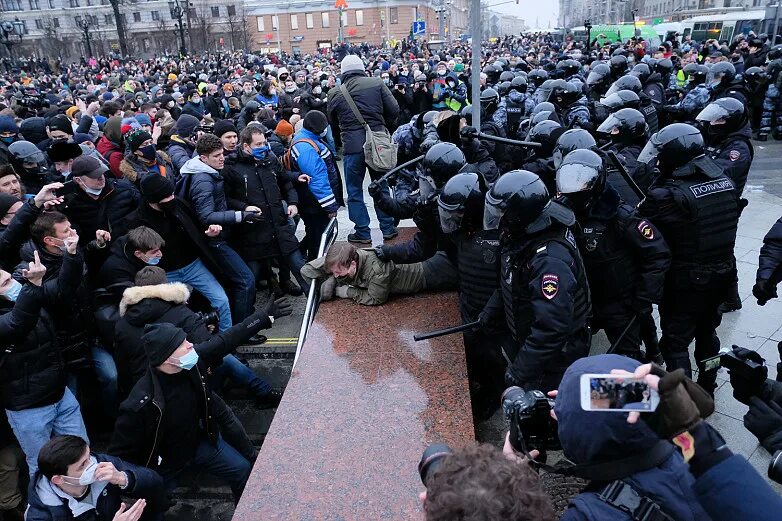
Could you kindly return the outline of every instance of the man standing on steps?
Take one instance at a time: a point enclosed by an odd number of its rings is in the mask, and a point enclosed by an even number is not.
[[[355,231],[348,236],[348,241],[360,244],[371,244],[368,210],[364,202],[363,183],[367,169],[363,149],[366,138],[365,128],[354,114],[341,89],[335,88],[329,91],[327,112],[337,144],[343,143],[345,179],[347,189],[349,218],[354,223]],[[355,55],[348,55],[341,62],[341,80],[365,121],[373,131],[392,128],[399,115],[399,107],[392,94],[379,78],[366,76],[364,64],[360,57]],[[391,239],[397,235],[394,219],[376,208],[377,216],[384,240]],[[382,174],[369,168],[371,180],[379,178]]]

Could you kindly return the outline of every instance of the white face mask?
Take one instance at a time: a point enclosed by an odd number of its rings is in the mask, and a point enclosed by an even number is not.
[[[90,456],[90,462],[84,470],[82,474],[78,479],[68,476],[62,476],[63,481],[68,485],[75,486],[89,486],[97,481],[94,476],[98,465],[97,460],[92,456]]]

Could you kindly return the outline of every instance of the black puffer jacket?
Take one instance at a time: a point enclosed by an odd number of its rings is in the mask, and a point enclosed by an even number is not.
[[[3,408],[10,410],[24,410],[53,404],[62,398],[66,381],[65,368],[58,348],[53,324],[49,315],[43,308],[52,295],[61,292],[66,296],[73,293],[81,278],[83,263],[80,256],[66,254],[63,263],[63,267],[54,279],[45,282],[39,287],[26,282],[15,304],[5,300],[0,300],[0,342],[3,346],[0,356],[0,385]]]
[[[19,253],[20,246],[29,238],[29,227],[37,218],[41,213],[41,209],[36,206],[33,200],[29,200],[17,211],[14,217],[7,226],[0,225],[0,265],[7,270],[13,269],[20,260]]]
[[[373,131],[378,131],[384,128],[393,129],[399,116],[399,106],[390,91],[382,82],[381,78],[371,78],[366,76],[363,71],[352,71],[342,75],[342,83],[347,89],[363,118]],[[359,122],[339,88],[334,88],[329,91],[327,111],[337,145],[342,144],[344,148],[344,153],[349,154],[362,152],[366,137],[365,129]]]
[[[107,178],[105,186],[99,197],[95,200],[83,190],[74,184],[68,186],[65,196],[65,202],[60,209],[68,218],[79,234],[80,244],[84,245],[95,239],[96,230],[105,230],[111,233],[112,237],[118,237],[128,232],[126,218],[137,209],[141,198],[139,191],[129,182],[123,179],[119,180]]]
[[[121,317],[115,327],[115,357],[117,364],[119,385],[122,396],[127,396],[135,383],[143,376],[149,365],[141,340],[145,325],[153,323],[170,323],[184,330],[189,341],[196,345],[209,339],[211,335],[202,318],[186,306],[191,292],[182,282],[149,286],[138,286],[126,289],[122,297],[119,310]]]
[[[283,206],[283,199],[290,205],[298,205],[298,195],[291,182],[284,176],[284,172],[277,158],[271,153],[264,161],[259,161],[239,150],[237,158],[226,165],[223,171],[226,198],[230,209],[241,211],[248,206],[255,206],[261,209],[264,220],[259,223],[243,223],[237,226],[232,236],[232,245],[242,258],[250,260],[268,258],[291,253],[298,247],[298,242],[289,224],[286,210]]]
[[[127,236],[122,236],[112,242],[109,256],[103,264],[94,282],[96,288],[104,288],[118,283],[127,282],[130,286],[134,283],[136,274],[146,265],[143,261],[134,255],[132,249],[127,247],[128,240]]]
[[[227,227],[237,224],[236,211],[228,211],[224,188],[224,179],[221,173],[204,163],[198,158],[194,158],[186,162],[180,170],[180,174],[183,178],[182,182],[189,187],[186,194],[198,216],[200,224],[205,227],[214,224],[224,226],[220,238],[226,239],[228,232]]]

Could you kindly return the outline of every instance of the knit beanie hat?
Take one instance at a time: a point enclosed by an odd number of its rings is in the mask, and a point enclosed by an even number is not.
[[[169,323],[145,324],[143,336],[141,340],[151,366],[156,367],[162,365],[171,355],[186,339],[186,335],[183,330]]]
[[[237,132],[236,128],[232,121],[228,120],[217,120],[214,125],[213,134],[220,137],[229,132]]]
[[[168,282],[165,270],[157,266],[145,266],[135,275],[135,286],[145,286],[165,284]]]
[[[19,134],[19,128],[16,123],[13,117],[9,116],[0,116],[0,133],[12,133]]]
[[[322,112],[315,110],[310,110],[304,118],[304,128],[318,135],[322,133],[328,127],[328,121],[326,117]]]
[[[144,142],[153,138],[148,132],[140,129],[134,129],[125,135],[124,141],[131,151],[133,152],[137,151],[139,147],[141,147]]]
[[[150,203],[158,203],[162,200],[174,194],[175,186],[169,179],[158,174],[149,174],[142,179],[140,185],[142,196]]]
[[[9,194],[5,193],[0,193],[0,218],[4,217],[8,212],[13,205],[21,200]]]
[[[285,137],[289,137],[293,135],[294,131],[293,126],[289,122],[285,120],[281,120],[277,125],[274,132],[279,136]]]
[[[145,113],[139,113],[141,114],[136,114],[134,117],[139,124],[139,125],[144,126],[152,126],[152,121],[150,117]]]
[[[365,69],[364,63],[360,57],[356,55],[352,55],[348,54],[340,63],[340,69],[342,73],[354,71],[364,71]]]
[[[50,131],[61,131],[71,135],[75,134],[71,123],[67,116],[61,114],[53,117],[48,121],[47,125]]]
[[[191,115],[186,114],[182,114],[178,119],[174,127],[175,134],[181,137],[186,138],[190,137],[193,133],[195,129],[199,124],[199,119]]]

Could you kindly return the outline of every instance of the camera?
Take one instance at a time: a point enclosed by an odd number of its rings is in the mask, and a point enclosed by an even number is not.
[[[782,483],[782,450],[777,450],[773,455],[768,468],[768,477],[774,481],[778,483]]]
[[[591,30],[592,26],[591,21],[590,19],[585,19],[583,24],[586,31],[587,29],[587,31]]]
[[[419,475],[424,486],[427,486],[427,482],[432,473],[437,469],[445,457],[453,453],[452,449],[447,444],[432,444],[424,450],[420,461],[418,465]]]
[[[505,390],[502,396],[502,407],[510,432],[510,443],[517,452],[527,452],[533,449],[544,450],[560,450],[556,421],[551,417],[550,412],[554,405],[554,400],[549,399],[542,391],[537,390],[525,391],[519,387],[513,386]]]
[[[743,403],[748,404],[751,397],[759,395],[768,376],[768,369],[763,358],[753,351],[749,356],[740,356],[739,352],[744,352],[739,346],[733,345],[733,350],[723,352],[716,356],[702,361],[704,370],[715,370],[722,366],[730,371],[730,377],[733,387],[733,393],[735,398]]]
[[[216,326],[219,322],[219,312],[215,308],[210,311],[206,312],[197,312],[196,314],[200,320],[204,322],[206,326],[212,325]]]

